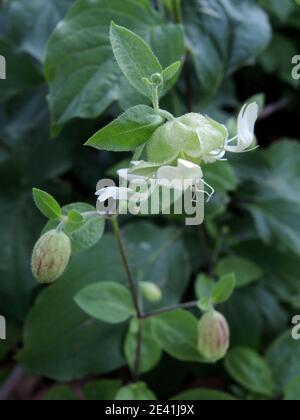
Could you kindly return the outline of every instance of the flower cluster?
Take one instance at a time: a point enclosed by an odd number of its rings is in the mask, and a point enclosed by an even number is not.
[[[214,192],[213,188],[207,184],[203,178],[203,172],[200,165],[210,163],[225,159],[226,152],[241,153],[255,149],[256,147],[251,149],[254,139],[254,129],[258,114],[258,105],[254,102],[243,106],[238,117],[237,128],[237,135],[229,139],[228,131],[226,127],[208,117],[194,113],[187,114],[179,118],[175,118],[167,122],[156,130],[147,144],[147,160],[131,161],[132,167],[117,171],[120,179],[130,183],[130,187],[109,187],[100,189],[97,193],[99,202],[103,202],[111,198],[118,200],[125,200],[129,201],[136,196],[136,186],[143,182],[148,184],[149,188],[139,195],[140,201],[147,200],[156,187],[168,187],[183,192],[189,188],[195,193],[202,192],[208,196],[208,202]]]

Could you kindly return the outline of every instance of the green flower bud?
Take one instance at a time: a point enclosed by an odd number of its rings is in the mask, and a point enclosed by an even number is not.
[[[35,245],[32,256],[32,272],[35,278],[41,283],[52,283],[63,274],[69,262],[71,254],[71,243],[69,238],[65,233],[52,230],[42,236]]]
[[[229,348],[230,334],[228,323],[222,314],[214,310],[211,310],[203,315],[199,322],[198,329],[198,349],[201,355],[209,362],[213,363],[223,358],[226,354]]]
[[[164,81],[163,76],[159,73],[154,73],[151,77],[150,79],[151,81],[154,85],[159,86],[163,85]]]
[[[140,282],[139,284],[141,292],[144,298],[150,302],[155,303],[161,300],[162,298],[162,294],[161,290],[156,284],[149,282]]]
[[[202,158],[215,150],[224,148],[225,142],[228,137],[228,132],[226,127],[207,117],[200,114],[191,113],[182,116],[166,123],[155,131],[147,146],[148,157],[149,161],[163,164],[164,163],[173,161],[180,158],[192,161],[199,164]]]

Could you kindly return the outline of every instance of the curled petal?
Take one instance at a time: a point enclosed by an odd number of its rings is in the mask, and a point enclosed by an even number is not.
[[[230,146],[229,144],[231,140],[227,141],[225,146],[225,150],[231,152],[235,153],[239,153],[244,151],[250,147],[253,141],[254,137],[254,129],[256,121],[258,117],[259,108],[256,102],[254,102],[249,104],[245,104],[241,110],[238,118],[238,122],[237,145],[235,146]]]

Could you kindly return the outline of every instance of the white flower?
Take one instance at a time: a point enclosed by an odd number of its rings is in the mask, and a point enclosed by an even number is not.
[[[189,161],[178,158],[177,167],[169,166],[163,166],[158,169],[156,176],[157,181],[158,185],[169,188],[173,188],[182,192],[190,188],[191,188],[193,192],[202,192],[208,195],[208,202],[214,193],[213,188],[203,180],[203,174],[202,170],[199,165],[197,165]],[[204,190],[204,185],[206,185],[211,189],[211,194]]]
[[[192,162],[181,159],[178,158],[177,167],[169,166],[163,166],[159,168],[156,175],[159,185],[169,187],[171,184],[173,188],[183,191],[192,185],[198,180],[203,178],[203,173],[200,166],[193,164]]]
[[[209,153],[209,155],[204,156],[203,159],[204,163],[213,163],[219,160],[225,160],[227,159],[223,159],[226,152],[226,150],[222,150],[220,149]]]
[[[259,108],[256,102],[254,102],[249,104],[245,104],[241,110],[238,117],[238,132],[236,137],[226,142],[225,149],[226,151],[235,153],[239,153],[243,152],[250,147],[253,142],[254,138],[254,129],[256,121],[258,117]],[[228,145],[237,138],[237,146],[232,146]]]
[[[115,187],[108,187],[101,189],[96,192],[96,195],[98,195],[98,201],[103,202],[111,198],[115,200],[125,200],[129,201],[130,197],[135,193],[132,189],[127,188]]]

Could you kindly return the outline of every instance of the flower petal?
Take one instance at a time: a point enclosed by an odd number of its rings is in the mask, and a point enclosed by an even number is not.
[[[106,187],[96,192],[96,195],[99,195],[98,199],[100,202],[104,202],[109,199],[112,198],[116,200],[126,200],[128,201],[130,197],[134,192],[133,190],[127,188],[115,187]]]
[[[203,177],[203,173],[200,167],[189,161],[181,159],[178,159],[177,167],[171,166],[166,165],[159,168],[157,172],[156,177],[160,185],[178,190],[184,190],[191,186],[195,181]]]
[[[237,146],[229,146],[230,139],[226,145],[224,150],[235,153],[239,153],[244,151],[250,147],[253,141],[254,137],[254,129],[256,121],[258,117],[259,108],[256,102],[254,102],[249,104],[245,104],[241,110],[238,117],[238,121]]]

